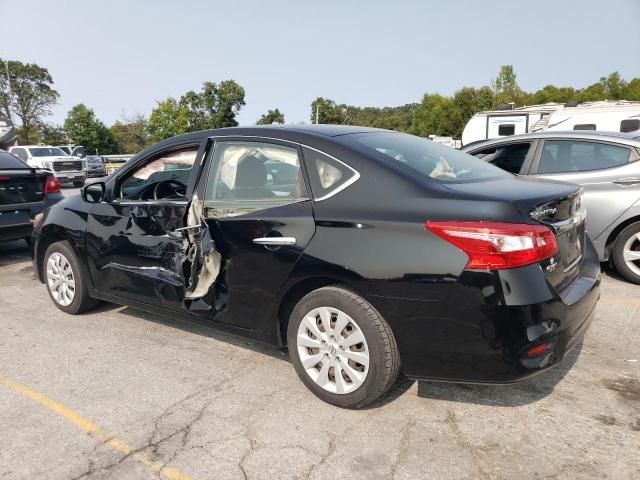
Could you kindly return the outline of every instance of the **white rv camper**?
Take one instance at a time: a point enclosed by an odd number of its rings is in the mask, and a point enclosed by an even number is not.
[[[558,103],[549,103],[545,104],[514,108],[512,104],[500,106],[495,110],[482,112],[475,114],[466,125],[462,134],[462,144],[467,145],[474,142],[495,138],[517,134],[528,133],[535,125],[539,125],[547,116],[556,111],[562,109],[565,105]]]
[[[543,120],[542,124],[536,127],[536,130],[592,130],[618,132],[631,132],[640,130],[640,102],[621,101],[607,101],[589,102],[571,106],[566,106],[562,109],[554,112]]]

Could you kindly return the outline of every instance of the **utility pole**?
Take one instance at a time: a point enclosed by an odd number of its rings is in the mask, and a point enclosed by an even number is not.
[[[10,82],[9,69],[8,65],[9,61],[7,59],[5,62],[4,60],[5,68],[5,72],[7,83],[7,99],[8,97],[7,104],[7,112],[10,120],[13,124],[13,120],[10,106],[11,96],[11,87]]]

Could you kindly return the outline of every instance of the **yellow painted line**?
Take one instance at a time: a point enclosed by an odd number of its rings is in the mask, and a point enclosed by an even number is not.
[[[601,297],[600,302],[605,304],[616,305],[625,305],[637,307],[640,307],[640,301],[626,300],[628,299],[620,298],[615,298],[608,297],[610,298]]]
[[[125,455],[129,455],[135,460],[169,480],[192,480],[189,476],[176,469],[170,467],[164,466],[162,462],[150,460],[147,456],[139,452],[122,440],[108,433],[98,426],[78,413],[47,397],[11,379],[0,374],[0,383],[15,392],[36,402],[73,423],[96,440],[109,446]]]

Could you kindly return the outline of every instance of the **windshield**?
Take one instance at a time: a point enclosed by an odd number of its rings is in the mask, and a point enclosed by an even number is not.
[[[0,169],[24,169],[31,168],[27,164],[13,155],[9,153],[0,151]]]
[[[59,156],[67,156],[67,154],[59,148],[55,147],[35,147],[29,149],[33,157],[38,157]]]
[[[457,182],[474,181],[512,176],[511,174],[459,150],[439,144],[427,139],[411,135],[391,132],[367,133],[353,135],[359,150],[369,153],[375,153],[376,158],[405,166],[439,182]]]

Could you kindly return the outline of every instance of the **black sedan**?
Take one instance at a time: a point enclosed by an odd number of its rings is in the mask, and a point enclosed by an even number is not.
[[[402,370],[407,377],[452,381],[506,383],[524,379],[559,362],[582,338],[593,317],[599,295],[600,267],[594,248],[585,233],[585,218],[580,187],[559,182],[521,179],[462,152],[416,137],[389,131],[343,126],[271,126],[203,131],[166,140],[143,151],[108,179],[84,187],[81,197],[70,197],[38,218],[32,250],[36,272],[58,309],[76,315],[105,300],[165,315],[199,321],[288,349],[293,365],[304,384],[321,399],[336,405],[355,408],[374,402],[390,388]]]
[[[47,207],[61,200],[60,183],[51,172],[32,168],[15,156],[0,149],[0,241],[23,239],[30,241],[33,227],[32,219]]]

